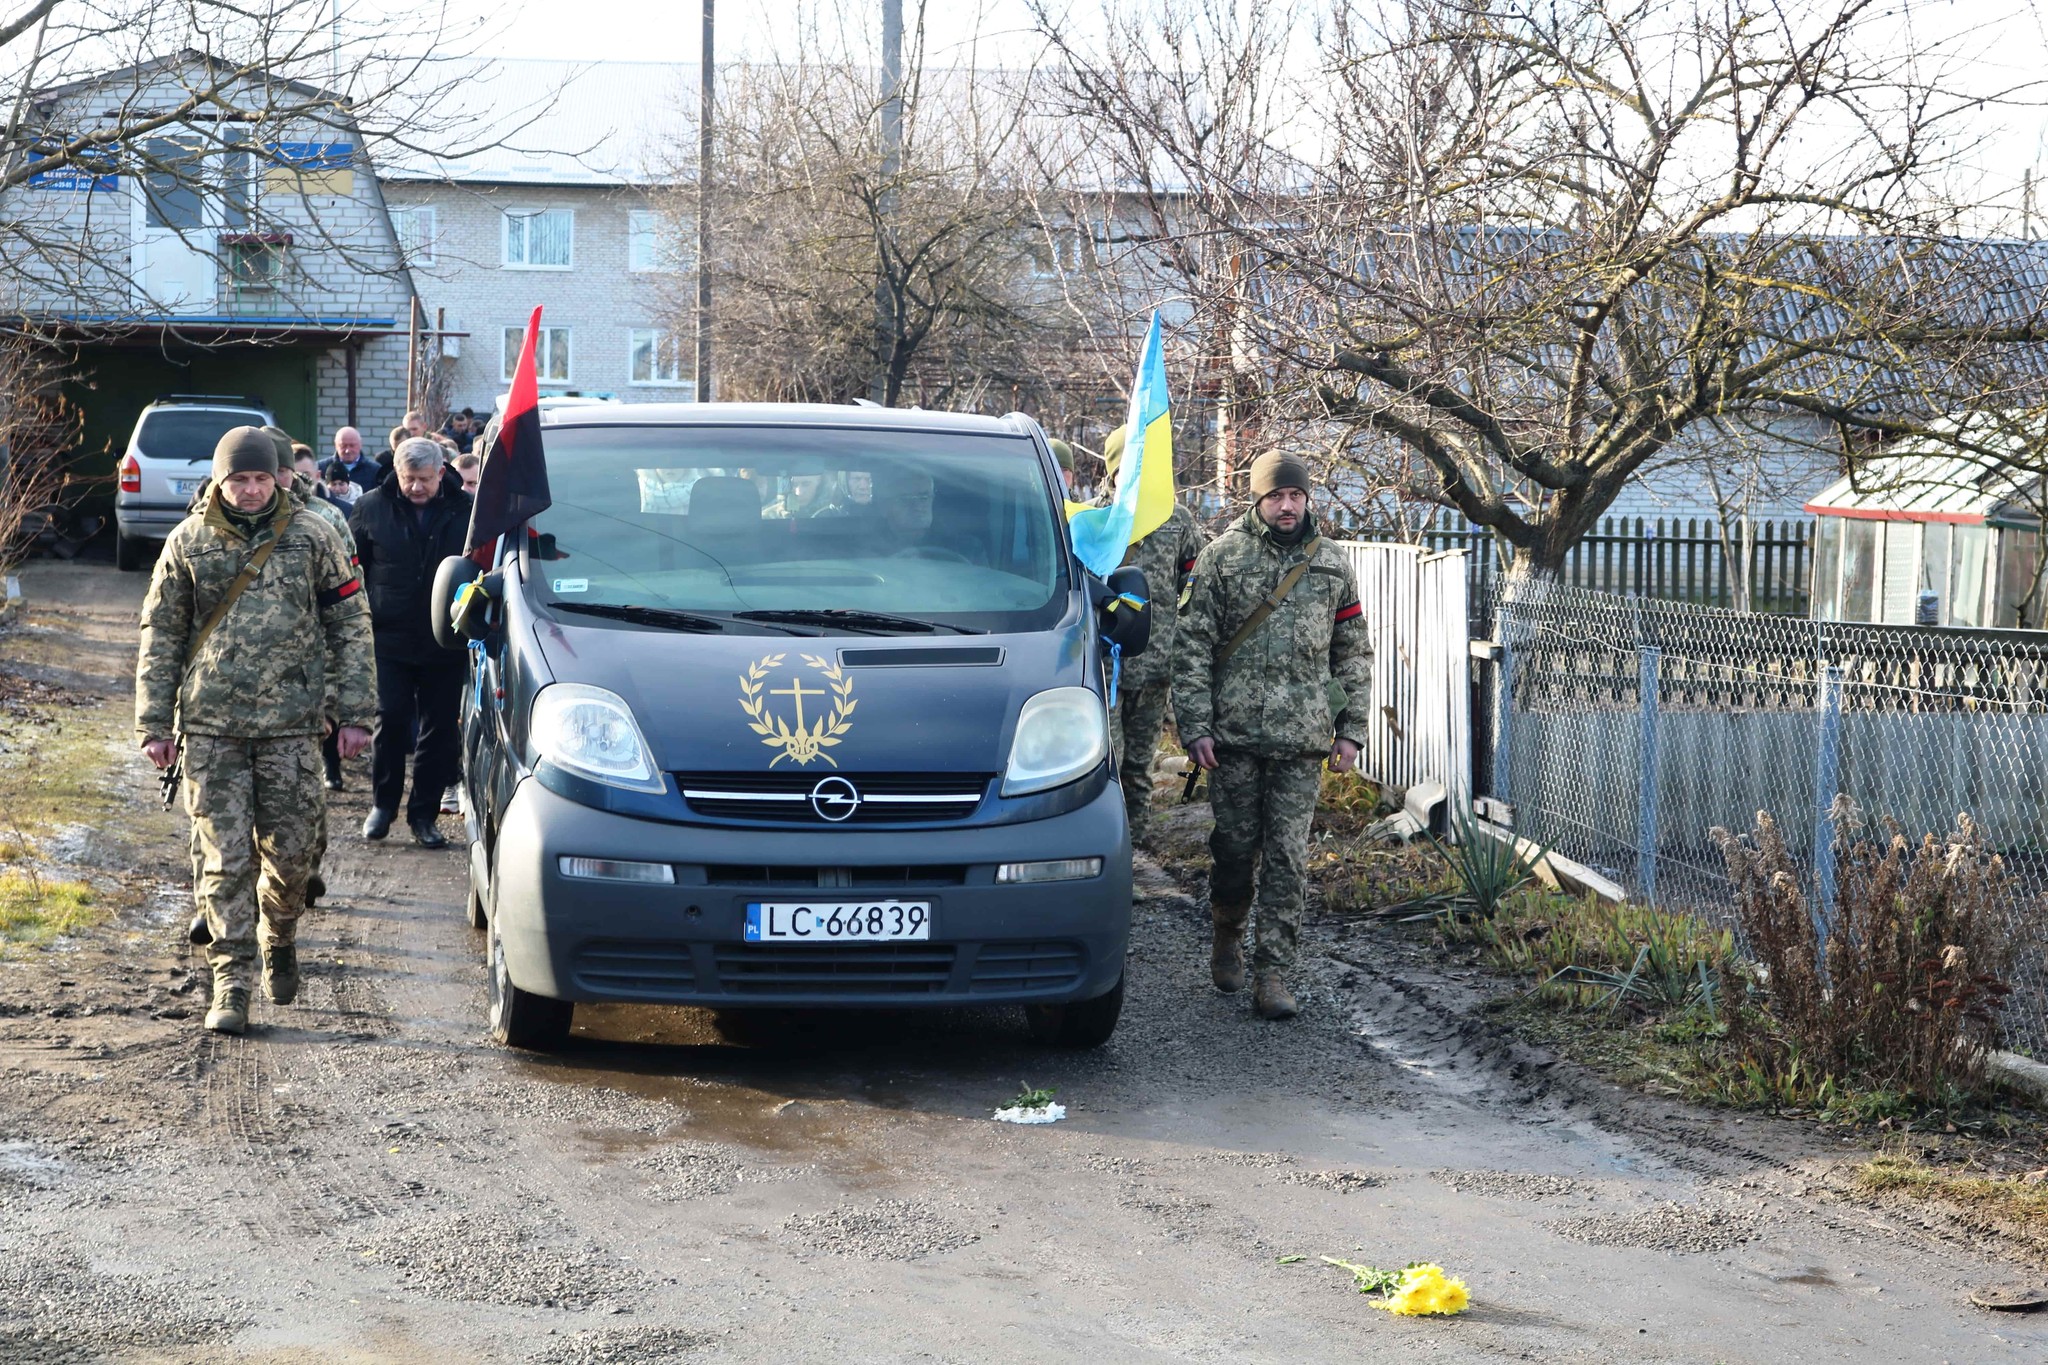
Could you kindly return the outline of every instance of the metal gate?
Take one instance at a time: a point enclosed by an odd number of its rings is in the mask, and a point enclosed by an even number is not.
[[[1367,777],[1402,790],[1427,780],[1442,783],[1452,811],[1470,807],[1472,787],[1467,568],[1464,551],[1430,552],[1404,544],[1337,542],[1355,572],[1374,659],[1361,768]]]

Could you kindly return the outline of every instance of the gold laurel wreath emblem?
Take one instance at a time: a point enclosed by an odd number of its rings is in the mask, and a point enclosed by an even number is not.
[[[825,750],[838,745],[849,730],[857,702],[852,695],[852,682],[840,667],[812,654],[798,655],[803,664],[820,675],[828,686],[812,692],[802,689],[802,674],[792,681],[793,714],[786,718],[771,711],[766,697],[781,694],[779,689],[764,693],[765,682],[785,663],[786,654],[768,654],[755,661],[740,675],[741,707],[749,718],[749,728],[762,738],[763,745],[783,750],[769,763],[771,768],[787,759],[805,767],[819,759],[836,768],[838,764]],[[804,716],[802,699],[806,694],[830,698],[830,712],[810,720]]]

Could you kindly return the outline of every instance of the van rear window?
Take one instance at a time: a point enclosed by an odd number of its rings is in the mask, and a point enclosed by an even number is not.
[[[1052,494],[1034,444],[1022,437],[826,428],[696,427],[559,427],[546,433],[552,506],[533,521],[536,552],[550,560],[534,578],[563,601],[663,607],[698,613],[830,608],[895,613],[996,631],[1035,628],[1059,618],[1065,577],[1064,549]]]
[[[138,453],[146,458],[191,461],[210,460],[221,435],[238,426],[264,424],[260,412],[179,408],[158,408],[145,415],[135,441]]]

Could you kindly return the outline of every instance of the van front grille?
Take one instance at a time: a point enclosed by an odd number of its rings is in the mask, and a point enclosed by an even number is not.
[[[705,818],[754,820],[819,826],[924,823],[961,820],[971,816],[985,795],[993,776],[986,774],[877,774],[755,773],[679,773],[674,775],[690,811]]]
[[[782,946],[776,945],[719,945],[714,951],[721,988],[728,994],[791,996],[890,998],[923,996],[943,993],[952,973],[956,949],[953,944],[903,943]]]

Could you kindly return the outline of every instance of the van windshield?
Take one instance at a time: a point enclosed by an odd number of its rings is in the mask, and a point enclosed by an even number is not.
[[[1064,552],[1051,494],[1033,443],[1024,437],[812,427],[572,427],[547,429],[546,451],[552,506],[530,523],[529,576],[547,600],[588,605],[644,606],[702,613],[814,610],[888,613],[992,632],[1042,628],[1063,614]]]
[[[211,460],[220,437],[233,428],[245,425],[263,425],[266,420],[260,413],[246,410],[166,407],[152,410],[145,415],[134,440],[137,453],[147,458],[190,461]]]

